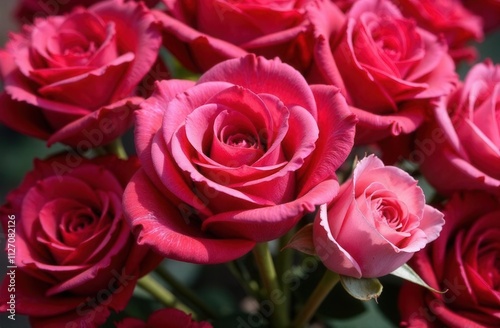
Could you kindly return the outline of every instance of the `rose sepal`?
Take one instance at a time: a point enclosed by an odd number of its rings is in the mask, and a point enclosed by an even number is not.
[[[381,294],[383,289],[383,286],[377,278],[357,278],[349,276],[340,275],[340,280],[341,284],[346,291],[353,297],[359,300],[363,301],[367,301],[373,299],[376,301]]]
[[[433,288],[426,283],[408,264],[403,264],[402,266],[390,273],[390,274],[403,279],[411,282],[426,288],[436,293],[445,294],[448,290],[448,289],[441,291]]]

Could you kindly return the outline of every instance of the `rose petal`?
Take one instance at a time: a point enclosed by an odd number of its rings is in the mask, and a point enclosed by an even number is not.
[[[304,214],[313,212],[316,206],[329,201],[337,194],[338,184],[337,180],[325,180],[314,187],[307,193],[301,197],[290,202],[264,207],[247,210],[229,211],[212,216],[203,221],[202,229],[205,231],[210,231],[222,236],[235,236],[260,242],[272,240],[282,235],[292,228]]]
[[[317,118],[316,106],[312,92],[307,83],[300,73],[291,67],[282,63],[278,60],[269,60],[253,55],[249,55],[242,58],[230,60],[220,64],[214,67],[201,76],[198,82],[200,84],[211,81],[224,81],[250,89],[257,94],[261,93],[275,95],[279,100],[286,101],[284,105],[288,107],[295,105],[300,106],[306,109],[312,114],[314,118]],[[282,88],[281,85],[287,85],[287,88]],[[237,70],[240,74],[233,74]],[[254,74],[257,70],[260,74]]]
[[[90,114],[74,120],[64,126],[52,135],[46,142],[49,146],[57,142],[61,142],[76,147],[80,153],[93,148],[105,145],[122,135],[131,125],[133,121],[133,111],[138,108],[139,104],[143,98],[133,97],[135,98],[127,98],[101,108],[95,111]]]
[[[334,237],[330,228],[329,220],[326,205],[321,205],[313,226],[313,238],[317,254],[328,269],[341,274],[359,278],[363,275],[360,267],[356,260],[343,248],[338,243]]]
[[[51,128],[38,108],[23,101],[14,101],[9,95],[4,92],[0,93],[0,122],[5,125],[19,132],[36,138],[45,139],[49,137],[52,131]]]
[[[108,104],[117,98],[112,97],[116,92],[117,85],[110,83],[106,83],[103,81],[119,81],[123,80],[126,67],[137,60],[134,54],[129,52],[115,59],[104,67],[89,72],[83,75],[77,76],[48,85],[42,87],[37,90],[40,95],[45,98],[52,99],[56,101],[82,107],[90,110],[94,110]],[[81,90],[86,90],[86,92],[78,92]]]
[[[456,128],[456,130],[462,140],[468,140],[463,145],[468,154],[472,164],[480,170],[494,178],[500,179],[500,170],[497,169],[500,167],[500,149],[475,125],[470,120],[466,119]]]
[[[233,44],[216,38],[212,38],[167,15],[160,11],[153,11],[153,12],[158,21],[163,25],[163,44],[186,68],[195,71],[206,71],[215,65],[228,59],[237,58],[247,55],[247,51]],[[196,55],[203,54],[203,56]]]
[[[124,204],[128,219],[137,237],[137,241],[140,245],[147,244],[166,257],[174,259],[196,263],[221,263],[235,259],[245,254],[253,248],[255,242],[238,238],[214,239],[209,235],[201,232],[196,222],[186,221],[181,214],[181,210],[165,200],[153,186],[144,172],[140,170],[132,179],[124,194]]]
[[[318,110],[318,117],[317,122],[319,130],[319,136],[316,142],[314,152],[307,158],[303,167],[307,169],[301,169],[298,176],[302,184],[299,188],[305,192],[318,182],[330,177],[335,176],[335,172],[345,160],[352,149],[355,132],[356,117],[351,112],[348,108],[344,98],[340,94],[339,90],[331,86],[312,86]],[[331,147],[334,143],[336,147]]]
[[[351,111],[355,114],[359,121],[356,126],[355,144],[368,144],[378,140],[393,136],[396,137],[401,137],[401,135],[412,133],[424,122],[424,117],[423,112],[428,106],[417,101],[404,104],[399,108],[399,112],[392,115],[377,115],[356,107],[350,107]]]
[[[162,39],[155,17],[147,7],[141,2],[114,0],[115,1],[100,2],[88,8],[105,21],[112,22],[115,24],[117,40],[116,38],[117,47],[124,53],[130,52],[134,54],[135,59],[123,74],[123,78],[113,94],[112,101],[115,101],[124,97],[128,97],[136,86],[147,73],[154,63],[158,55]]]

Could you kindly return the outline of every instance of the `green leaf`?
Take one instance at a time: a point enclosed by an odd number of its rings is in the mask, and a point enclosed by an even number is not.
[[[357,299],[365,301],[373,299],[377,300],[382,292],[383,287],[379,280],[375,278],[355,278],[348,276],[342,276],[341,274],[340,279],[341,283],[345,290],[352,296]]]
[[[443,291],[439,291],[433,288],[426,283],[409,265],[405,264],[404,265],[392,272],[391,274],[398,277],[414,283],[424,287],[434,292],[439,293],[444,293],[448,290]]]

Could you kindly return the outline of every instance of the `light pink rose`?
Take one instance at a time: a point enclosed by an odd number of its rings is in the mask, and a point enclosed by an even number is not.
[[[143,99],[135,96],[136,88],[156,61],[161,42],[161,36],[154,17],[142,3],[109,0],[98,3],[87,9],[79,8],[63,16],[53,16],[38,19],[31,25],[25,25],[20,33],[13,33],[5,48],[0,51],[0,73],[5,91],[0,94],[0,122],[19,132],[47,140],[49,145],[58,141],[77,148],[84,139],[86,148],[101,146],[120,136],[131,126],[133,119],[132,112]]]
[[[417,186],[417,181],[404,171],[394,166],[386,166],[372,154],[359,162],[354,169],[353,176],[341,186],[339,193],[328,206],[322,205],[313,224],[313,239],[316,251],[327,268],[342,275],[357,277],[379,277],[390,273],[405,263],[418,251],[437,238],[444,222],[442,213],[425,203],[425,197],[421,188]]]
[[[434,150],[429,152],[422,158],[421,171],[429,181],[440,193],[449,194],[457,190],[486,190],[491,192],[500,193],[500,65],[494,65],[488,61],[476,65],[469,71],[462,86],[451,96],[441,102],[439,107],[434,111],[434,120],[428,123],[418,135],[418,140],[423,143],[427,140],[432,140],[432,134],[440,130],[443,137],[441,141],[434,144]]]
[[[198,82],[171,80],[160,82],[153,96],[146,100],[137,113],[136,144],[142,167],[132,179],[124,194],[124,209],[138,237],[138,244],[148,244],[166,257],[198,263],[218,263],[235,259],[245,254],[258,242],[268,241],[282,236],[298,222],[304,214],[315,211],[315,206],[331,200],[337,192],[338,184],[335,171],[344,161],[352,148],[355,119],[337,88],[330,86],[309,86],[300,73],[277,59],[273,60],[248,55],[242,58],[225,61],[203,74]]]
[[[432,101],[441,96],[449,94],[457,81],[454,63],[448,53],[446,42],[435,35],[416,26],[415,22],[404,17],[397,7],[388,0],[363,0],[355,2],[346,16],[333,4],[326,1],[315,11],[311,9],[311,20],[315,23],[316,43],[313,69],[308,73],[308,78],[311,83],[322,83],[335,85],[341,89],[359,120],[355,142],[359,144],[373,143],[386,138],[414,132],[425,119],[429,108],[433,106]]]

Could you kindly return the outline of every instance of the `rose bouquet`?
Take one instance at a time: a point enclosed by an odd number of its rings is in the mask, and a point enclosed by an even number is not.
[[[6,242],[0,295],[1,327],[268,327],[272,328],[388,326],[425,327],[496,327],[500,325],[500,67],[493,58],[482,59],[479,45],[500,23],[490,16],[499,6],[494,2],[362,0],[354,1],[161,0],[19,1],[11,14],[20,23],[0,51],[0,122],[6,127],[3,140],[13,137],[33,145],[22,159],[33,160],[33,166],[12,179],[0,210],[0,221]]]

